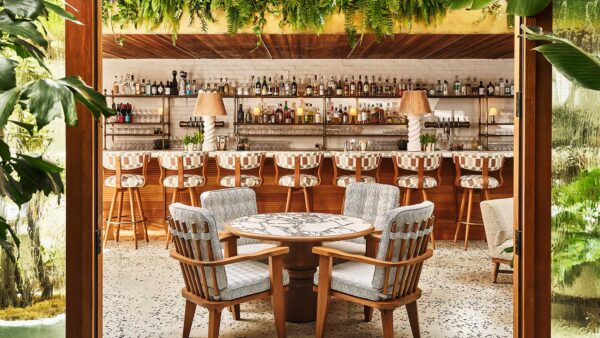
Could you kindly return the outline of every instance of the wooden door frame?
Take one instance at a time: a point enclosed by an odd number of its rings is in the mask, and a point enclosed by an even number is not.
[[[514,283],[514,337],[528,338],[533,337],[550,337],[551,301],[551,249],[550,244],[551,230],[551,189],[552,87],[552,67],[544,57],[531,49],[538,44],[520,37],[520,24],[540,26],[546,31],[552,31],[552,7],[550,6],[533,18],[516,18],[515,23],[515,73],[517,98],[516,102],[515,135],[514,189],[515,193],[514,215],[516,234],[520,233],[520,252],[515,256],[514,263],[515,274]],[[517,234],[515,238],[515,249],[519,244]]]
[[[99,290],[97,274],[98,268],[96,232],[101,211],[99,207],[99,174],[98,165],[101,152],[99,145],[99,124],[85,107],[79,104],[77,107],[78,127],[66,127],[66,287],[66,337],[80,338],[85,337],[96,337],[98,330],[99,299],[97,290]],[[67,76],[78,75],[88,84],[98,90],[100,89],[100,22],[100,0],[72,0],[68,3],[78,10],[76,16],[84,25],[78,25],[68,22],[65,31],[65,72]]]

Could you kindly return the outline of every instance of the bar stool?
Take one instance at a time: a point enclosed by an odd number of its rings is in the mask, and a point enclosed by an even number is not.
[[[205,173],[208,156],[207,152],[176,152],[174,153],[167,153],[159,155],[160,177],[160,183],[163,188],[163,217],[166,227],[166,247],[168,247],[171,238],[171,234],[168,230],[167,215],[166,216],[167,204],[165,194],[167,189],[173,189],[171,204],[175,203],[179,201],[179,197],[181,192],[185,193],[187,191],[190,197],[192,206],[198,206],[198,199],[196,193],[196,188],[205,186],[206,182]],[[202,172],[196,172],[201,168]],[[177,174],[171,174],[174,170]]]
[[[147,179],[147,165],[150,159],[150,154],[137,152],[104,155],[103,168],[107,171],[114,171],[114,175],[107,177],[104,181],[105,186],[109,187],[114,189],[108,216],[106,220],[107,225],[103,245],[105,246],[108,238],[108,234],[113,226],[117,226],[115,238],[117,243],[119,239],[120,229],[122,224],[131,224],[133,232],[133,236],[136,250],[138,248],[137,235],[137,224],[142,223],[144,230],[144,235],[146,242],[148,242],[147,221],[142,208],[141,195],[139,189],[145,186]],[[123,200],[125,192],[129,194],[130,212],[129,220],[123,220],[122,214]],[[134,204],[135,199],[140,217],[136,219]],[[115,206],[118,200],[117,212],[116,221],[114,219]],[[131,172],[141,169],[141,175]]]
[[[441,152],[397,152],[392,154],[392,160],[394,164],[394,175],[396,184],[405,190],[404,200],[402,204],[405,206],[410,205],[411,191],[415,190],[417,192],[421,191],[424,202],[428,200],[427,190],[437,187],[441,179],[441,170],[442,156]],[[399,169],[417,173],[416,175],[412,174],[408,175],[399,175]],[[432,230],[430,238],[434,249],[435,249],[435,239]],[[436,177],[429,176],[424,173],[437,172]]]
[[[222,187],[243,187],[256,188],[261,187],[264,181],[263,176],[263,168],[265,156],[264,152],[236,151],[218,153],[216,158],[217,162],[217,180]],[[221,177],[221,169],[231,170],[234,171],[234,175],[228,175]],[[254,175],[242,174],[242,171],[248,171],[258,169],[258,176]]]
[[[368,153],[352,151],[346,152],[333,152],[333,184],[339,187],[345,188],[350,184],[356,182],[362,182],[377,183],[379,180],[379,172],[381,157],[378,153]],[[338,169],[345,171],[353,172],[353,174],[342,175],[338,176]],[[375,177],[368,175],[363,175],[363,172],[367,172],[376,170]],[[342,213],[343,211],[344,199],[342,202]]]
[[[473,152],[475,153],[457,153],[453,155],[456,171],[455,186],[463,189],[462,194],[461,201],[455,233],[454,242],[457,241],[465,206],[467,203],[467,214],[465,235],[464,250],[467,250],[470,227],[471,223],[473,195],[474,191],[478,191],[483,194],[482,199],[489,200],[489,190],[501,187],[503,183],[502,172],[504,158],[503,154],[491,153]],[[462,175],[461,170],[464,170],[482,174],[470,174]],[[498,172],[498,178],[493,177],[488,174],[491,172]],[[468,203],[466,202],[468,194]]]
[[[323,155],[319,152],[286,152],[284,153],[278,153],[274,156],[275,172],[275,179],[280,186],[288,187],[285,213],[289,211],[291,207],[293,192],[302,188],[304,196],[306,212],[311,212],[308,189],[320,185],[321,179],[321,167]],[[279,167],[288,170],[293,170],[294,174],[289,174],[279,177]],[[301,173],[301,170],[312,170],[318,167],[316,176],[314,175]]]

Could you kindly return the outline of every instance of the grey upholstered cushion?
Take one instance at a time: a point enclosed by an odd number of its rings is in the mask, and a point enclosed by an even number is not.
[[[332,269],[331,285],[331,289],[340,292],[358,297],[375,301],[379,301],[383,299],[380,291],[372,287],[371,283],[375,267],[372,265],[355,262],[346,262],[334,266]],[[318,285],[319,272],[317,272],[314,277],[314,284]]]
[[[488,252],[491,257],[510,260],[513,254],[502,252],[505,248],[513,245],[513,198],[507,198],[505,199],[499,199],[484,201],[480,203],[481,210],[488,247]]]
[[[201,195],[201,206],[211,211],[218,229],[221,231],[225,230],[224,226],[226,221],[245,216],[253,215],[258,213],[257,209],[256,196],[254,190],[247,188],[229,188],[203,192]],[[240,245],[262,243],[256,239],[240,238],[237,243]]]
[[[239,245],[237,248],[237,253],[238,255],[245,254],[252,254],[257,252],[263,250],[271,248],[276,247],[276,245],[267,243],[259,243],[255,244],[251,244]]]
[[[174,203],[169,206],[170,213],[174,221],[178,221],[185,224],[188,229],[188,233],[192,233],[192,224],[196,224],[199,230],[206,223],[208,227],[210,238],[212,255],[214,260],[219,260],[223,259],[217,228],[214,219],[209,210],[205,209],[186,205],[179,203]],[[227,288],[227,279],[224,267],[218,267],[214,270],[216,271],[217,283],[219,290]],[[207,260],[208,256],[207,240],[200,240],[201,246],[201,251],[203,260]],[[208,281],[212,280],[212,269],[205,267],[206,277]],[[184,239],[185,234],[175,232],[171,229],[172,235]],[[193,245],[194,259],[200,259],[200,256]],[[209,283],[210,288],[209,293],[214,294],[212,289],[213,284]]]
[[[340,241],[324,243],[324,246],[333,249],[339,250],[347,253],[359,255],[366,255],[366,244],[363,238],[363,243],[358,243],[351,241]]]
[[[402,235],[407,236],[411,235],[415,239],[425,236],[433,230],[430,228],[428,233],[403,233],[401,230],[406,223],[411,224],[428,220],[432,216],[434,209],[434,203],[427,201],[418,204],[409,206],[399,207],[384,215],[386,219],[384,223],[385,225],[382,231],[381,239],[376,258],[383,261],[386,257],[390,241],[392,224],[396,223],[398,230],[395,236]],[[402,240],[396,240],[391,261],[397,261],[406,259],[413,256],[408,250],[409,245],[406,245],[404,251],[400,252]],[[385,273],[385,269],[380,267],[375,268],[372,283],[372,287],[379,290],[383,290]],[[395,267],[389,270],[391,276],[395,276]],[[388,285],[393,284],[393,278],[389,278]]]
[[[219,300],[231,300],[270,290],[270,274],[268,265],[254,261],[246,261],[225,266],[228,282],[227,287],[219,293]],[[283,270],[283,285],[289,285],[289,277],[287,271]]]

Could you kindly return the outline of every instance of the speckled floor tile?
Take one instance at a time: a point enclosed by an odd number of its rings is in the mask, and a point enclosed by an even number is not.
[[[462,251],[462,244],[438,240],[438,245],[433,257],[426,262],[420,282],[423,295],[418,304],[422,337],[512,337],[512,275],[500,275],[498,284],[490,283],[491,263],[485,251],[486,244],[482,242],[471,242],[467,252]],[[104,254],[103,311],[104,337],[158,337],[162,338],[180,337],[183,320],[184,300],[180,295],[183,281],[179,267],[168,255],[168,251],[164,249],[164,242],[156,241],[149,244],[141,243],[138,250],[133,250],[133,243],[125,242],[109,242]],[[330,307],[326,331],[328,337],[382,337],[379,313],[375,311],[372,323],[362,322],[363,310],[360,306],[334,299]],[[221,326],[221,337],[276,337],[269,301],[265,300],[242,304],[242,321],[234,321],[228,311],[223,312]],[[401,307],[394,312],[395,337],[410,337],[411,333],[406,311]],[[206,310],[198,306],[192,329],[191,337],[206,337],[208,318]],[[314,337],[314,323],[300,324],[287,323],[287,337]]]

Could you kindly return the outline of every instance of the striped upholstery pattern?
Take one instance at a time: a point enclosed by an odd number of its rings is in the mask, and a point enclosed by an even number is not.
[[[313,187],[319,185],[320,182],[317,176],[304,174],[299,174],[299,187]],[[294,175],[285,175],[280,177],[278,183],[279,185],[287,187],[294,187]]]
[[[343,176],[339,176],[336,180],[336,185],[340,187],[346,187],[352,183],[356,183],[356,175],[341,175]],[[361,175],[361,182],[376,183],[376,179],[373,177],[365,175]]]
[[[194,187],[204,186],[206,182],[205,178],[203,176],[199,175],[187,174],[183,174],[183,187],[187,188]],[[163,180],[163,186],[170,188],[178,188],[179,179],[178,175],[168,175]]]
[[[306,170],[315,168],[319,166],[321,159],[321,152],[284,152],[282,153],[277,153],[274,155],[276,162],[278,166],[286,169],[295,170],[295,165],[296,157],[298,157],[300,164],[299,166],[300,170]]]
[[[432,171],[437,169],[440,167],[442,159],[442,154],[439,152],[397,152],[392,155],[395,159],[398,167],[404,170],[411,171],[419,171],[419,161],[422,157],[423,161],[423,171]]]
[[[455,161],[457,161],[461,169],[473,171],[477,171],[481,172],[484,168],[484,159],[487,158],[488,160],[488,171],[496,171],[501,169],[503,165],[504,159],[504,155],[500,153],[493,153],[471,152],[468,153],[457,153],[453,155]]]
[[[191,170],[201,168],[203,164],[203,159],[206,154],[205,152],[196,152],[192,153],[184,152],[177,152],[173,153],[159,154],[159,161],[161,166],[169,170],[178,170],[178,158],[182,157],[183,170]]]
[[[240,187],[255,187],[260,186],[261,182],[261,178],[256,176],[250,175],[240,175]],[[235,175],[229,175],[221,178],[219,184],[222,186],[231,188],[235,187]]]
[[[234,152],[226,152],[217,154],[218,165],[222,168],[230,170],[235,170],[235,162],[236,158],[240,158],[240,170],[249,170],[259,168],[261,164],[261,160],[264,156],[264,152],[254,152],[236,151]]]
[[[121,188],[132,188],[136,187],[137,188],[145,186],[145,181],[144,176],[135,174],[121,174]],[[117,175],[113,175],[106,178],[104,182],[105,186],[111,187],[115,188],[117,181]]]
[[[344,170],[353,171],[357,171],[357,166],[358,160],[361,159],[361,171],[368,171],[376,169],[379,165],[381,158],[379,154],[375,153],[349,152],[335,152],[334,157],[335,165],[339,168]]]
[[[227,281],[227,287],[220,292],[220,300],[231,300],[266,291],[271,289],[270,280],[269,265],[254,261],[246,261],[225,266]],[[286,270],[283,270],[283,286],[289,285],[289,276]]]
[[[484,177],[481,175],[462,175],[459,180],[460,186],[464,188],[477,189],[483,189],[484,183]],[[488,177],[488,188],[490,189],[499,187],[499,182],[496,178],[492,177]]]
[[[146,155],[150,158],[150,154],[145,152],[121,152],[123,153],[111,154],[107,154],[103,156],[103,167],[110,170],[116,170],[116,160],[120,157],[121,166],[121,170],[133,170],[143,168],[144,164],[144,156]]]
[[[405,188],[418,189],[419,187],[418,183],[419,181],[419,175],[405,175],[397,177],[397,183],[399,187]],[[437,180],[433,177],[427,176],[423,176],[423,188],[427,189],[436,187],[438,185]]]

